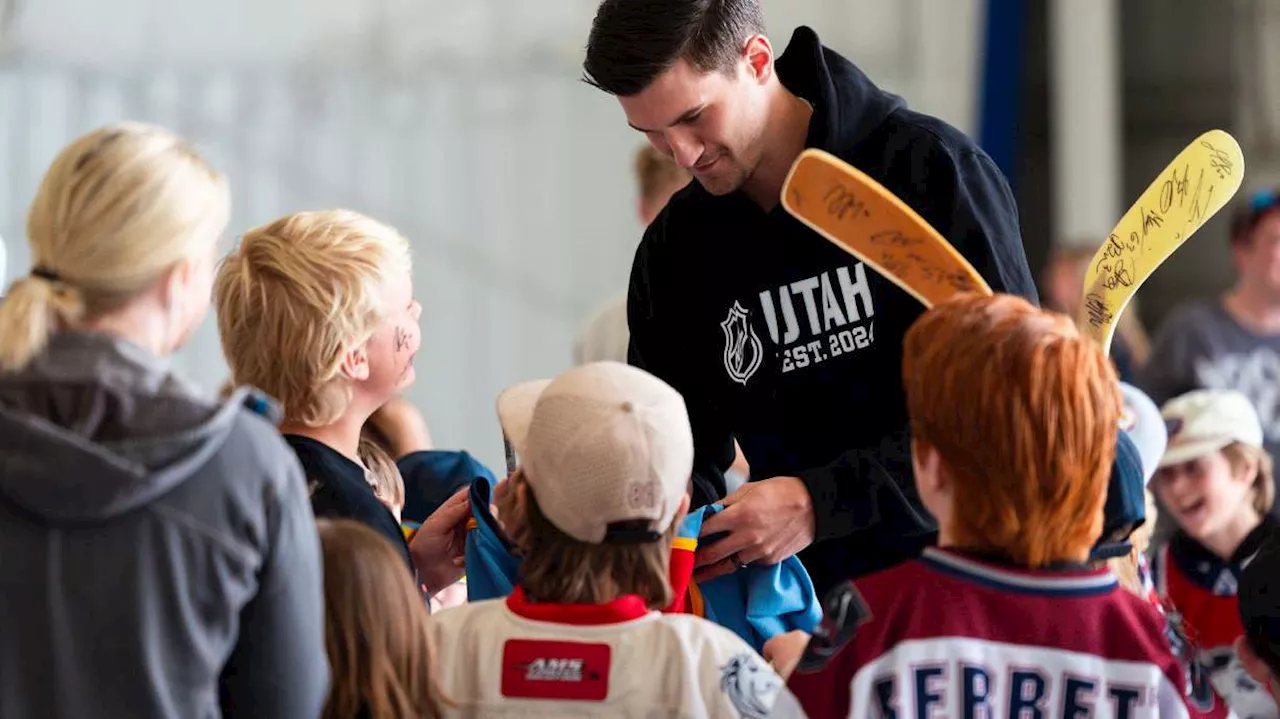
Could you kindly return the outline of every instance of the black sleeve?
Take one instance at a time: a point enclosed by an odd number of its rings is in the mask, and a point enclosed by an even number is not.
[[[305,482],[300,467],[290,461],[287,476],[279,496],[268,498],[268,549],[259,576],[258,593],[241,611],[238,642],[221,674],[220,701],[224,717],[272,716],[283,717],[318,717],[328,696],[329,670],[324,642],[324,619],[322,573],[319,542],[315,522],[307,500]]]
[[[731,432],[719,415],[714,399],[693,379],[677,352],[682,343],[671,335],[679,333],[681,318],[678,311],[670,311],[665,304],[680,288],[676,266],[660,252],[667,215],[665,210],[647,230],[634,259],[628,291],[627,312],[629,331],[628,359],[630,364],[647,371],[665,381],[682,394],[689,414],[695,445],[692,503],[694,509],[724,498],[726,491],[724,472],[731,464],[735,455]]]
[[[949,202],[935,206],[936,229],[953,244],[980,273],[994,292],[1020,295],[1038,306],[1038,292],[1029,269],[1021,236],[1016,202],[1005,176],[988,156],[976,151],[966,151],[955,160],[941,152],[917,188],[927,198],[949,198]]]
[[[922,507],[915,488],[911,463],[909,431],[905,427],[889,434],[875,446],[851,449],[827,465],[803,471],[798,474],[811,495],[815,517],[815,542],[871,531],[873,535],[867,539],[887,548],[899,538],[930,535],[936,529],[935,522]]]

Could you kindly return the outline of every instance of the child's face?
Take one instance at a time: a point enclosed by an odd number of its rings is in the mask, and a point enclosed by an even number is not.
[[[369,371],[368,379],[362,383],[366,392],[375,405],[379,406],[413,383],[415,376],[413,362],[421,341],[419,322],[421,307],[413,297],[412,281],[406,269],[395,269],[388,277],[382,289],[382,297],[387,314],[382,326],[371,336],[367,344]]]
[[[1231,523],[1250,500],[1252,478],[1243,471],[1234,471],[1226,455],[1221,451],[1215,451],[1192,460],[1159,469],[1153,478],[1152,485],[1164,508],[1187,534],[1196,539],[1202,539],[1218,532]]]

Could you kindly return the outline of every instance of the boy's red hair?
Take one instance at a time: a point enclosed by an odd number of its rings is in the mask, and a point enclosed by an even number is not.
[[[1009,295],[983,296],[967,294],[934,307],[913,324],[905,336],[903,372],[913,439],[938,451],[945,472],[954,484],[951,533],[960,547],[1001,551],[1018,563],[1035,568],[1057,561],[1083,561],[1101,532],[1106,489],[1114,457],[1121,397],[1114,368],[1096,343],[1080,334],[1067,316],[1040,310],[1021,298]]]

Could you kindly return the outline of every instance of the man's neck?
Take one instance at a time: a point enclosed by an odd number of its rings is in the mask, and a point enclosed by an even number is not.
[[[287,421],[281,424],[280,431],[285,434],[292,434],[307,437],[325,444],[353,461],[361,464],[358,451],[361,432],[364,422],[356,418],[345,417],[334,423],[320,427],[314,427]]]
[[[1260,292],[1243,285],[1238,285],[1224,296],[1224,306],[1230,315],[1240,324],[1255,334],[1264,335],[1273,335],[1280,334],[1280,304]]]
[[[1230,523],[1221,529],[1199,540],[1202,545],[1224,561],[1230,561],[1241,545],[1249,535],[1261,522],[1261,517],[1251,505],[1242,509]]]
[[[805,100],[786,89],[780,81],[776,81],[774,111],[766,125],[762,139],[764,150],[757,166],[743,186],[743,192],[766,211],[770,211],[779,203],[782,189],[786,177],[795,161],[804,149],[814,108]]]

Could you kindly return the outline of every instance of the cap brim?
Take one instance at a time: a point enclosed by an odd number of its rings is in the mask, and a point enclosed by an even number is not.
[[[1170,445],[1160,460],[1159,467],[1162,468],[1183,463],[1221,449],[1231,444],[1234,440],[1227,438],[1214,438],[1178,444]]]
[[[517,453],[523,453],[534,409],[540,397],[551,382],[550,378],[525,382],[512,386],[502,391],[498,396],[496,405],[499,422],[506,440]]]

